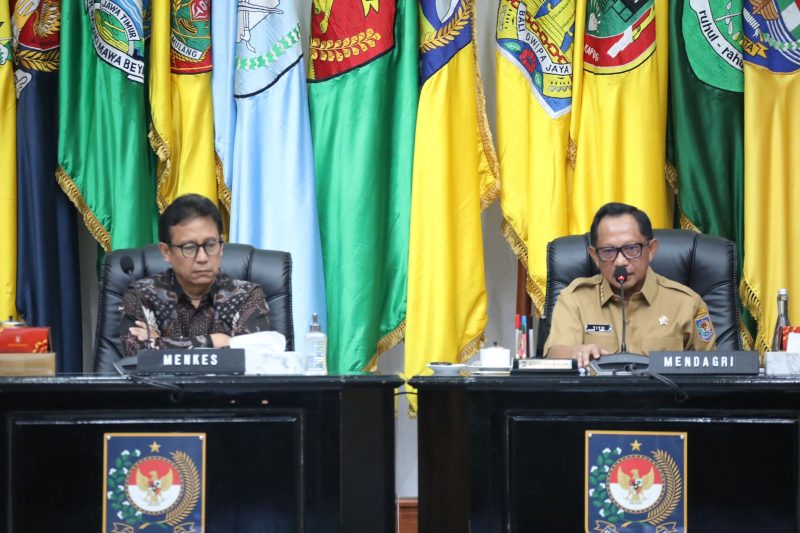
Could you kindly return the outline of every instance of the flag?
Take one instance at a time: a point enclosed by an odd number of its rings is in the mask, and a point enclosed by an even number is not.
[[[683,228],[724,237],[735,242],[740,263],[743,257],[744,227],[744,128],[742,52],[740,41],[742,29],[742,0],[724,3],[705,0],[680,0],[670,3],[670,118],[672,137],[672,157],[677,175],[676,186],[680,211],[680,223]],[[749,330],[741,329],[747,346],[751,343]]]
[[[502,184],[500,199],[503,215],[502,232],[527,271],[527,291],[540,313],[543,309],[547,278],[546,249],[548,242],[568,233],[567,202],[567,155],[572,95],[572,62],[575,25],[575,0],[500,0],[496,27],[497,137],[500,173]]]
[[[12,49],[12,30],[9,3],[0,1],[0,129],[2,133],[4,146],[0,151],[0,229],[0,253],[2,257],[0,264],[0,321],[17,315],[15,304],[17,239],[16,230],[16,204],[17,200],[16,189],[16,107]]]
[[[779,288],[787,288],[790,295],[800,295],[800,279],[796,272],[800,254],[800,216],[796,208],[800,202],[800,181],[798,175],[800,160],[795,133],[800,120],[800,51],[796,47],[800,34],[800,10],[793,0],[772,0],[760,1],[746,0],[743,13],[744,101],[745,146],[744,187],[745,194],[744,269],[741,290],[743,301],[758,323],[755,347],[761,351],[770,349],[773,330],[777,317],[776,295]],[[795,321],[800,319],[795,305],[791,319]]]
[[[236,114],[236,104],[233,96],[234,66],[238,12],[238,2],[228,1],[213,1],[212,6],[211,47],[213,68],[212,73],[212,99],[214,130],[214,142],[216,154],[219,159],[226,189],[230,195],[233,154],[233,148]]]
[[[462,362],[478,350],[482,341],[487,318],[487,306],[481,221],[481,212],[497,195],[497,163],[485,115],[474,41],[474,2],[470,0],[453,0],[447,10],[438,10],[436,0],[420,0],[421,89],[416,131],[409,266],[408,311],[405,350],[405,375],[410,376],[422,373],[430,361]]]
[[[665,175],[665,144],[667,91],[668,15],[666,0],[648,0],[637,2],[626,0],[578,0],[576,11],[576,41],[573,49],[584,51],[574,57],[574,84],[571,138],[576,143],[574,169],[569,178],[570,202],[569,224],[571,233],[586,232],[598,208],[611,201],[630,203],[647,212],[655,227],[672,227]]]
[[[409,0],[360,1],[315,0],[311,26],[309,85],[311,119],[328,312],[328,367],[331,374],[374,368],[378,355],[402,340],[406,307],[408,244],[414,135],[418,95],[417,6]]]
[[[61,18],[61,1],[46,1],[35,5],[28,2],[16,1],[13,21],[15,41],[15,73],[18,94],[17,111],[18,248],[17,289],[17,309],[28,325],[51,327],[51,348],[57,355],[57,372],[62,373],[82,373],[81,307],[76,212],[54,178],[57,163],[59,38]]]
[[[209,0],[152,0],[153,21],[150,56],[151,64],[149,87],[152,122],[149,133],[151,145],[158,157],[158,178],[157,201],[161,211],[178,196],[189,193],[198,193],[218,203],[218,180],[222,181],[222,171],[217,169],[214,141],[211,83],[212,58],[211,49],[211,6]]]
[[[318,313],[323,329],[326,321],[325,292],[316,198],[313,154],[304,66],[298,18],[292,2],[285,2],[265,10],[246,2],[239,2],[236,37],[234,93],[237,105],[231,184],[232,197],[231,240],[262,248],[289,251],[292,256],[292,307],[295,334],[298,339],[307,331],[313,313]]]
[[[63,2],[62,7],[59,96],[58,159],[57,179],[61,187],[80,212],[90,232],[105,250],[142,246],[156,240],[155,183],[152,156],[147,143],[147,115],[145,105],[145,43],[149,36],[149,20],[142,16],[150,10],[148,0],[86,0]]]

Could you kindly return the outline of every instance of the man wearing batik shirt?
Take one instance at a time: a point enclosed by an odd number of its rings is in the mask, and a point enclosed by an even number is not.
[[[227,347],[230,337],[270,329],[269,311],[260,285],[246,281],[236,280],[219,271],[223,249],[221,216],[215,205],[205,197],[194,194],[178,197],[161,215],[159,221],[159,248],[164,258],[173,267],[162,273],[139,280],[128,288],[123,297],[123,315],[120,326],[123,348],[126,355],[133,355],[147,347],[160,348]]]

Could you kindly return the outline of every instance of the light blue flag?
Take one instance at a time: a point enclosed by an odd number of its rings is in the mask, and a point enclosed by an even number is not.
[[[314,167],[306,84],[298,18],[292,1],[268,0],[255,7],[252,1],[239,0],[238,7],[234,84],[237,112],[231,182],[232,200],[231,241],[251,244],[260,248],[288,251],[293,255],[293,315],[297,349],[301,351],[303,335],[308,329],[312,313],[318,313],[324,331],[326,322],[325,291],[317,211]]]
[[[212,97],[214,117],[215,147],[217,154],[221,161],[225,183],[230,191],[231,185],[233,148],[236,118],[236,106],[233,96],[234,72],[234,63],[236,47],[237,2],[224,0],[212,2],[212,19],[213,23],[211,29],[213,70],[212,71]]]

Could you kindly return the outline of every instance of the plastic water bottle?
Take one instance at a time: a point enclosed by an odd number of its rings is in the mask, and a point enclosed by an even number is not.
[[[790,326],[788,310],[788,289],[782,288],[778,290],[777,302],[778,310],[778,316],[775,327],[773,336],[772,349],[773,352],[783,350],[782,341],[783,328]]]
[[[318,317],[317,313],[313,313],[309,330],[305,337],[304,347],[304,351],[306,367],[306,374],[311,375],[327,375],[327,336],[322,332],[318,321]]]

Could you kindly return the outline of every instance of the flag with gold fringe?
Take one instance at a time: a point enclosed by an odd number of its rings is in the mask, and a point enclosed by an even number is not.
[[[222,206],[230,208],[230,199],[223,179],[221,165],[218,170],[214,142],[214,123],[211,86],[212,57],[211,50],[211,3],[206,0],[152,0],[152,27],[149,88],[152,119],[149,136],[152,147],[158,157],[158,179],[157,200],[161,211],[181,194],[198,193],[217,203],[223,197],[227,199]]]
[[[665,176],[665,148],[667,101],[668,19],[667,0],[578,0],[576,11],[576,41],[573,49],[584,52],[575,54],[574,63],[575,68],[571,138],[575,145],[574,172],[570,172],[570,234],[587,232],[597,208],[608,202],[615,201],[633,204],[648,213],[655,227],[671,227],[672,223]]]
[[[265,10],[251,4],[240,3],[238,7],[240,25],[236,35],[236,51],[234,73],[234,95],[237,103],[231,182],[232,204],[230,235],[232,241],[249,244],[261,248],[288,251],[292,257],[292,312],[296,337],[301,338],[307,332],[313,313],[317,313],[322,329],[326,331],[325,289],[317,209],[315,176],[306,83],[299,22],[293,3],[286,2]]]
[[[741,291],[744,303],[758,322],[755,348],[761,351],[770,349],[772,332],[777,316],[776,296],[779,288],[787,288],[790,295],[800,295],[800,277],[796,274],[800,259],[800,216],[797,207],[800,202],[800,181],[797,176],[800,165],[800,152],[797,148],[796,132],[800,119],[800,51],[796,45],[800,40],[800,10],[796,2],[789,0],[745,0],[743,25],[745,157],[744,170],[744,210],[745,214],[744,269]],[[795,324],[800,319],[796,307],[790,307],[791,319]]]
[[[150,31],[150,0],[87,0],[62,2],[61,54],[59,87],[58,168],[56,173],[59,184],[80,212],[90,232],[105,251],[139,246],[156,241],[156,222],[154,166],[147,140],[146,94],[144,90],[146,46]]]
[[[567,204],[567,161],[572,93],[572,62],[575,25],[575,0],[500,0],[496,27],[497,139],[501,182],[500,200],[503,213],[502,231],[518,258],[527,269],[527,291],[540,313],[543,307],[547,280],[546,247],[548,242],[568,233]]]
[[[11,20],[8,2],[0,2],[0,128],[3,138],[3,146],[0,150],[0,226],[2,233],[0,239],[0,253],[3,257],[0,261],[0,320],[18,316],[15,305],[16,293],[17,227],[16,140],[16,103],[13,65]]]
[[[476,59],[474,32],[474,2],[470,0],[453,0],[444,6],[434,0],[420,0],[421,87],[415,144],[409,268],[408,307],[405,350],[405,375],[412,376],[424,372],[430,361],[464,361],[478,350],[483,340],[487,317],[487,298],[484,265],[481,213],[498,194],[497,162],[484,110],[484,102]]]
[[[78,236],[76,211],[53,177],[57,166],[58,100],[61,0],[50,0],[37,3],[16,1],[13,17],[17,95],[17,189],[18,202],[17,309],[29,326],[50,326],[52,351],[57,353],[57,373],[80,373],[83,368]]]
[[[744,129],[742,50],[741,42],[743,1],[678,0],[670,3],[670,63],[670,121],[667,153],[677,173],[676,181],[681,227],[724,237],[735,242],[741,271],[744,237]],[[742,338],[746,347],[752,344],[751,333],[745,325],[751,321],[746,311],[743,315]]]
[[[313,0],[309,69],[309,100],[317,189],[317,196],[328,313],[328,368],[331,373],[347,373],[375,367],[378,356],[402,340],[406,306],[408,244],[415,120],[417,113],[418,85],[417,8],[413,0]]]

